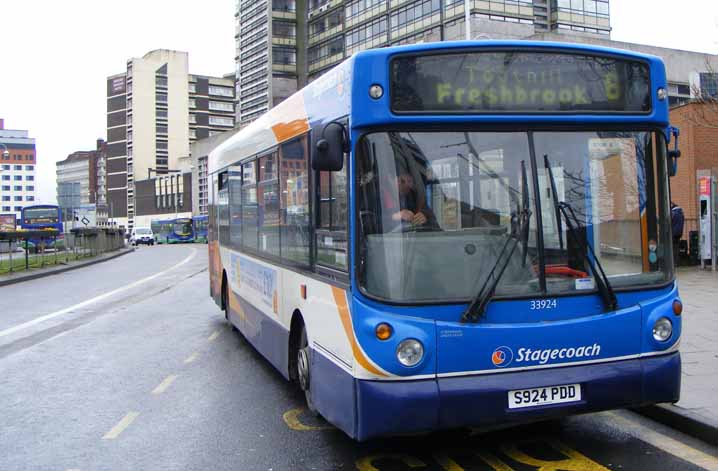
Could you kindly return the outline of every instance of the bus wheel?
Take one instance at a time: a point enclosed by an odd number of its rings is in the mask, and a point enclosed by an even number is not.
[[[313,414],[318,415],[318,412],[315,407],[312,399],[310,375],[310,351],[308,345],[307,337],[305,328],[302,327],[300,335],[300,339],[297,357],[297,374],[300,387],[304,392],[308,410]]]
[[[221,293],[221,306],[224,312],[225,318],[229,322],[229,308],[228,295],[228,291],[226,275],[223,275]]]

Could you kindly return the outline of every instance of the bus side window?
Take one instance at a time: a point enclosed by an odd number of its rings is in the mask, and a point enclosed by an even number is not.
[[[346,153],[342,170],[334,172],[319,172],[318,185],[318,199],[315,234],[317,251],[316,258],[317,264],[326,266],[344,271],[348,269],[347,242],[347,221],[348,213],[347,182],[348,161]]]
[[[279,168],[280,186],[280,250],[282,260],[297,264],[310,265],[310,243],[309,182],[307,136],[305,135],[301,137],[282,144],[280,148],[280,164]]]
[[[221,172],[218,177],[217,182],[218,194],[216,203],[217,219],[219,230],[219,237],[220,243],[224,245],[229,243],[229,218],[228,195],[228,176],[227,172]]]

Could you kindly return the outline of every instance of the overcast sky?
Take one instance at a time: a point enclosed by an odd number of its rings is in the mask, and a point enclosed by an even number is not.
[[[55,202],[55,163],[74,151],[94,149],[96,138],[105,138],[106,130],[105,80],[107,76],[124,71],[127,58],[142,56],[150,50],[162,48],[188,51],[190,73],[222,76],[234,70],[234,0],[128,0],[112,2],[105,0],[0,0],[0,118],[4,118],[6,129],[28,129],[37,142],[38,166],[38,199],[42,202]],[[718,0],[611,0],[612,39],[718,54]]]

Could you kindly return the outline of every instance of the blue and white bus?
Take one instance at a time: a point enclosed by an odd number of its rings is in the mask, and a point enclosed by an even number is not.
[[[32,231],[37,231],[45,229],[56,229],[59,233],[57,236],[44,238],[32,237],[27,241],[27,248],[31,251],[36,251],[41,245],[47,248],[53,248],[60,249],[64,247],[64,233],[61,208],[56,205],[34,205],[24,207],[21,212],[20,227],[25,230]]]
[[[175,218],[164,220],[151,220],[151,228],[153,233],[158,244],[189,243],[195,241],[194,223],[192,218],[188,217]]]
[[[207,238],[208,216],[204,215],[198,216],[193,216],[192,220],[193,224],[193,229],[195,238],[194,241],[200,243],[207,243]]]
[[[675,169],[677,131],[669,125],[665,70],[660,58],[619,50],[563,43],[482,41],[426,44],[362,51],[323,75],[220,145],[209,157],[211,192],[209,227],[210,291],[230,322],[287,379],[298,382],[310,407],[357,441],[384,435],[466,427],[497,426],[581,413],[679,400],[681,365],[679,351],[682,306],[674,278],[671,248],[668,179]]]

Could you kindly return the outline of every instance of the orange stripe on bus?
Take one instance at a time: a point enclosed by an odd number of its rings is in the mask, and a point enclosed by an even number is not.
[[[302,93],[297,93],[286,100],[276,107],[274,111],[281,117],[281,121],[274,124],[271,127],[278,143],[282,142],[305,133],[309,131],[309,124]]]
[[[336,305],[338,309],[339,315],[346,334],[350,342],[354,357],[364,369],[378,376],[386,377],[387,375],[376,368],[366,357],[358,344],[354,335],[352,324],[346,299],[345,291],[339,288],[332,287],[332,291]]]

